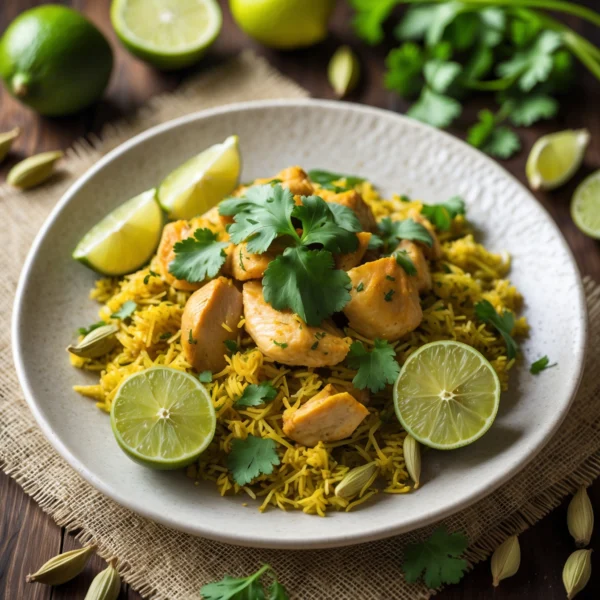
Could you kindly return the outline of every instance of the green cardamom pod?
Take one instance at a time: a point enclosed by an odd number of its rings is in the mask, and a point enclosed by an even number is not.
[[[420,444],[412,436],[407,435],[404,439],[403,446],[404,459],[408,473],[413,481],[414,483],[414,489],[418,488],[420,484],[421,464]]]
[[[4,159],[10,150],[12,146],[13,141],[20,135],[21,131],[20,127],[16,127],[9,132],[0,133],[0,162]]]
[[[121,584],[120,577],[116,568],[116,560],[112,559],[109,563],[109,566],[95,577],[90,586],[84,600],[117,600],[120,590]]]
[[[589,543],[593,532],[594,522],[594,515],[592,505],[585,488],[581,487],[569,503],[567,514],[567,520],[568,528],[578,547],[586,547]]]
[[[59,585],[71,580],[82,572],[90,556],[94,553],[96,546],[89,546],[60,554],[52,558],[43,565],[35,573],[27,575],[26,582],[37,582],[49,585]]]
[[[329,82],[338,97],[343,97],[353,91],[357,86],[360,76],[360,65],[356,56],[349,46],[341,46],[334,54],[329,62],[328,71],[328,76]]]
[[[97,328],[88,333],[81,341],[74,345],[68,345],[67,351],[80,357],[85,358],[96,358],[104,355],[111,351],[115,346],[117,342],[115,335],[119,330],[118,326],[109,324]]]
[[[14,166],[9,172],[7,176],[7,182],[11,185],[24,189],[31,188],[42,183],[46,180],[53,174],[55,162],[63,156],[62,151],[51,151],[32,156],[23,160]]]
[[[521,555],[518,537],[514,535],[505,540],[494,552],[491,559],[491,570],[493,578],[493,586],[497,587],[500,581],[506,578],[513,576],[519,570]]]
[[[338,484],[335,489],[335,496],[348,499],[358,494],[369,482],[378,470],[377,464],[375,462],[371,462],[364,465],[351,469]]]
[[[565,589],[567,593],[567,599],[572,600],[587,584],[591,576],[591,554],[592,550],[577,550],[569,556],[564,566],[562,576]]]

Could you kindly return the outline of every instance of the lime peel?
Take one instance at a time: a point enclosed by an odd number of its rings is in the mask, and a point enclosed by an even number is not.
[[[595,239],[600,239],[600,171],[596,171],[583,180],[575,190],[571,204],[571,215],[577,227],[585,234]]]

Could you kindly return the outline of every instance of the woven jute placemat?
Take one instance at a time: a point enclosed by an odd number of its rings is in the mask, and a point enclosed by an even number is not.
[[[80,478],[46,441],[24,401],[11,359],[10,314],[20,268],[33,239],[45,217],[67,187],[106,152],[141,131],[162,122],[201,109],[242,100],[307,96],[306,92],[273,70],[261,59],[247,52],[230,62],[192,80],[175,93],[154,98],[147,107],[129,121],[107,127],[99,139],[78,142],[68,153],[63,177],[26,194],[0,187],[0,209],[3,215],[0,250],[4,276],[0,281],[0,466],[60,525],[75,531],[82,542],[96,542],[103,557],[117,556],[122,577],[144,596],[156,599],[178,600],[198,597],[202,584],[221,578],[227,573],[239,576],[252,573],[262,562],[271,564],[294,598],[305,600],[335,600],[360,598],[364,600],[425,599],[432,594],[422,585],[407,585],[401,577],[402,549],[406,543],[420,540],[431,532],[433,526],[383,541],[332,550],[295,552],[245,549],[198,538],[153,523],[112,502]],[[522,531],[539,520],[579,485],[589,485],[600,472],[600,379],[595,375],[600,369],[600,287],[588,279],[585,284],[590,319],[590,340],[584,379],[567,419],[545,449],[515,478],[489,496],[445,521],[449,529],[466,531],[471,543],[466,556],[470,566],[486,558],[505,537]]]

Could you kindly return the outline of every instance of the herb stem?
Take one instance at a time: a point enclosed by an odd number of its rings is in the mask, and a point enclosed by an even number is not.
[[[502,91],[507,89],[512,86],[518,77],[513,76],[494,80],[481,81],[481,80],[465,81],[465,86],[471,89],[481,91]]]
[[[571,51],[588,69],[600,81],[600,62],[587,51],[581,43],[569,32],[565,32],[563,36],[565,44]]]

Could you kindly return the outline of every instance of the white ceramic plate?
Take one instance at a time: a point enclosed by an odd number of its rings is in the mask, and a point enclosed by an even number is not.
[[[389,536],[422,526],[468,506],[508,480],[545,445],[564,417],[580,380],[586,336],[586,317],[583,292],[575,262],[557,227],[528,191],[493,161],[452,136],[393,113],[346,103],[304,100],[245,103],[191,115],[149,130],[112,151],[66,193],[39,233],[24,268],[16,298],[13,327],[15,359],[21,382],[33,413],[51,443],[84,478],[112,499],[149,518],[181,530],[222,541],[251,546],[291,548],[312,548],[352,544]],[[71,252],[82,235],[103,216],[125,200],[160,182],[162,177],[193,154],[233,133],[239,134],[244,165],[241,181],[269,175],[292,164],[362,175],[374,181],[385,193],[397,192],[434,202],[459,194],[466,199],[469,217],[481,232],[481,238],[492,251],[508,250],[514,256],[511,278],[527,299],[525,313],[532,327],[530,338],[522,344],[526,360],[513,371],[510,393],[503,394],[498,418],[489,432],[472,446],[449,452],[428,451],[424,457],[423,487],[413,494],[399,496],[382,494],[356,512],[332,514],[326,518],[272,509],[263,514],[251,506],[243,507],[246,497],[220,497],[211,482],[197,487],[180,472],[155,472],[133,463],[121,452],[113,438],[107,416],[70,389],[72,385],[94,382],[96,376],[71,368],[64,349],[79,326],[97,320],[97,306],[87,298],[96,275],[71,259]],[[527,364],[547,353],[559,366],[536,377],[529,374]]]

